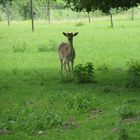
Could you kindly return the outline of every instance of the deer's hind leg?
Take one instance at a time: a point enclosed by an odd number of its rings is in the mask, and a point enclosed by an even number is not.
[[[65,61],[63,61],[64,69],[65,78],[67,75],[67,70],[66,66],[67,62]]]

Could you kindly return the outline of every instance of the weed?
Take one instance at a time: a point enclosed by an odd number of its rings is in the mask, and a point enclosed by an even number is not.
[[[124,128],[120,128],[119,131],[119,140],[128,140],[129,139],[129,135],[127,130]]]
[[[22,43],[24,44],[17,44],[13,46],[13,52],[17,53],[21,53],[25,52],[26,48],[26,43]]]
[[[18,72],[18,69],[17,68],[13,68],[12,71],[15,76]]]
[[[3,94],[7,93],[7,92],[9,89],[9,87],[7,83],[3,83],[5,84],[0,85],[0,93],[4,93]]]
[[[103,90],[105,93],[109,93],[112,92],[112,87],[110,85],[106,85],[103,89]]]
[[[98,67],[98,70],[102,72],[102,73],[106,73],[109,69],[109,66],[108,65],[104,63],[103,65],[102,63],[102,65]]]
[[[76,102],[77,110],[82,110],[86,112],[87,111],[94,109],[98,106],[97,100],[92,98],[93,97],[88,96],[84,95],[86,96],[78,96]]]
[[[79,26],[84,26],[84,23],[82,22],[80,22],[74,25],[78,27]]]
[[[46,45],[39,45],[38,52],[53,52],[57,50],[57,46],[56,48],[57,44],[54,40],[50,40],[48,44]]]
[[[99,103],[96,98],[94,98],[91,96],[83,95],[79,95],[81,96],[70,97],[70,96],[65,99],[65,102],[66,106],[68,109],[69,110],[73,109],[77,111],[82,111],[86,112],[97,108],[99,105]]]
[[[122,119],[126,119],[134,116],[135,113],[134,112],[130,107],[131,106],[125,105],[118,107],[117,110],[121,118]]]
[[[39,45],[38,50],[38,52],[47,52],[48,50],[48,48],[44,45]]]
[[[38,108],[34,107],[31,105],[19,105],[11,109],[5,111],[1,114],[0,129],[5,129],[11,132],[16,132],[17,130],[20,131],[29,133],[33,133],[40,130],[44,130],[52,128],[61,126],[63,122],[63,120],[61,116],[56,112],[52,109],[45,108],[47,109],[43,110],[39,110]]]
[[[38,83],[39,81],[40,86],[43,86],[47,84],[47,80],[46,73],[42,72],[43,73],[36,71],[35,71],[37,76],[39,77]]]
[[[57,44],[54,40],[50,40],[48,44],[48,51],[52,52],[57,51]]]
[[[119,121],[117,130],[119,135],[119,138],[117,139],[122,140],[129,140],[129,134],[127,128],[125,127],[123,122],[121,121]]]

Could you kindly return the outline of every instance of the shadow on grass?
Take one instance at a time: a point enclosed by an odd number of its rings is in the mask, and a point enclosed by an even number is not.
[[[32,130],[36,132],[36,127],[38,124],[38,116],[42,118],[41,124],[44,124],[44,117],[49,117],[49,121],[61,120],[60,121],[64,119],[64,124],[60,127],[65,128],[69,128],[78,127],[75,124],[78,124],[80,116],[85,120],[84,112],[89,115],[90,112],[96,115],[96,113],[101,113],[101,115],[97,117],[102,117],[102,113],[106,112],[107,110],[112,109],[114,115],[115,113],[114,108],[124,102],[124,93],[128,94],[128,90],[125,86],[127,75],[126,71],[119,69],[110,69],[105,72],[97,70],[95,74],[95,79],[96,83],[86,84],[79,84],[75,81],[63,83],[60,73],[55,69],[41,69],[31,70],[33,69],[25,70],[13,69],[10,71],[0,71],[0,80],[1,100],[0,98],[1,104],[0,111],[4,111],[5,109],[10,110],[8,116],[14,116],[18,121],[16,122],[18,127],[16,129],[11,129],[11,133],[17,131],[19,126],[19,128],[23,131],[27,132],[22,127],[23,118],[26,123],[26,118],[30,123],[26,125],[31,129],[28,130],[32,132]],[[68,121],[71,116],[74,118],[77,118],[78,121],[74,124],[70,122]],[[22,113],[17,117],[14,115],[18,112]],[[43,113],[48,109],[47,116]],[[61,113],[60,114],[60,118],[59,120],[57,112]],[[100,129],[105,126],[100,125],[96,128],[100,127]],[[137,99],[138,97],[137,95],[132,98]],[[35,111],[37,113],[33,116],[29,114],[34,114]],[[5,116],[3,114],[2,118],[5,120]],[[57,125],[52,127],[60,128]],[[17,107],[17,111],[14,109]],[[37,118],[34,118],[35,115]]]
[[[130,89],[126,88],[127,76],[127,71],[124,71],[126,70],[115,68],[117,69],[110,69],[106,71],[102,71],[98,70],[95,71],[95,78],[94,76],[95,82],[93,83],[83,84],[79,84],[74,80],[69,81],[67,80],[66,82],[62,80],[60,72],[56,69],[38,69],[34,70],[30,69],[26,70],[12,69],[9,71],[0,71],[0,80],[1,78],[0,85],[1,92],[2,90],[5,92],[10,89],[10,90],[14,90],[16,89],[21,91],[21,90],[25,91],[27,87],[28,88],[32,91],[32,89],[40,89],[42,88],[48,90],[46,91],[53,90],[59,90],[61,93],[61,90],[66,90],[67,92],[71,92],[72,90],[76,90],[82,92],[86,91],[87,89],[90,90],[97,90],[105,92],[112,92],[113,90],[120,89],[128,91],[131,90],[140,90],[138,89]]]

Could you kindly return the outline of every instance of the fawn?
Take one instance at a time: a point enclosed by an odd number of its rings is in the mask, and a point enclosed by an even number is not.
[[[74,33],[64,33],[63,31],[63,35],[67,37],[68,41],[68,43],[63,43],[59,46],[59,50],[57,51],[59,51],[59,55],[61,64],[61,74],[63,78],[63,70],[64,68],[64,73],[66,77],[68,73],[69,72],[70,74],[70,61],[71,63],[72,77],[74,78],[73,66],[74,64],[75,54],[75,50],[73,46],[73,37],[78,35],[78,32]],[[68,72],[67,71],[66,64],[68,67]]]

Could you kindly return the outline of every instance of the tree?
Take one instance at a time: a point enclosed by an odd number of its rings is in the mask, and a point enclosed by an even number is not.
[[[88,13],[94,9],[95,9],[95,4],[96,6],[95,0],[85,0],[87,1],[83,0],[63,0],[66,1],[66,6],[71,8],[73,10],[78,12],[85,11]]]
[[[9,27],[10,25],[10,3],[7,1],[5,6],[7,19],[8,25]]]
[[[16,4],[18,6],[18,10],[20,14],[24,17],[24,20],[28,19],[26,18],[29,17],[30,13],[30,1],[28,0],[13,0]]]
[[[50,25],[50,7],[51,1],[49,0],[47,0],[47,14],[49,23]]]
[[[132,18],[131,18],[133,22],[134,18],[134,8],[132,8]]]
[[[2,4],[5,8],[8,1],[9,4],[10,3],[14,0],[0,0],[0,4]]]
[[[91,11],[97,10],[98,9],[105,13],[106,13],[110,14],[111,20],[111,26],[113,27],[112,9],[120,9],[120,8],[124,10],[126,10],[132,7],[134,7],[138,6],[139,3],[140,5],[140,0],[85,0],[87,1],[83,0],[63,0],[66,1],[66,6],[71,8],[73,10],[77,11],[77,12],[85,10],[85,11],[89,13]]]
[[[33,8],[33,4],[32,0],[30,0],[30,11],[31,15],[32,27],[32,32],[34,32],[34,19]]]
[[[8,27],[10,24],[10,14],[11,8],[10,10],[11,6],[13,0],[0,0],[0,4],[2,4],[5,9],[6,17],[7,17]]]
[[[42,1],[43,4],[45,8],[45,12],[47,13],[47,16],[49,24],[51,23],[51,8],[52,4],[57,0],[39,0]]]
[[[89,24],[91,21],[90,12],[89,11],[88,16]]]
[[[110,15],[111,23],[111,27],[115,26],[114,25],[113,22],[112,9],[114,9],[118,10],[119,9],[126,10],[132,7],[138,6],[138,5],[140,2],[140,0],[122,0],[124,1],[120,0],[99,0],[98,2],[98,6],[99,10],[102,10],[102,12],[107,13]]]
[[[89,24],[91,21],[90,13],[92,10],[92,12],[96,10],[97,10],[96,0],[85,0],[87,1],[83,0],[65,0],[66,2],[66,7],[69,7],[73,10],[79,12],[83,11],[87,12],[88,16]]]

